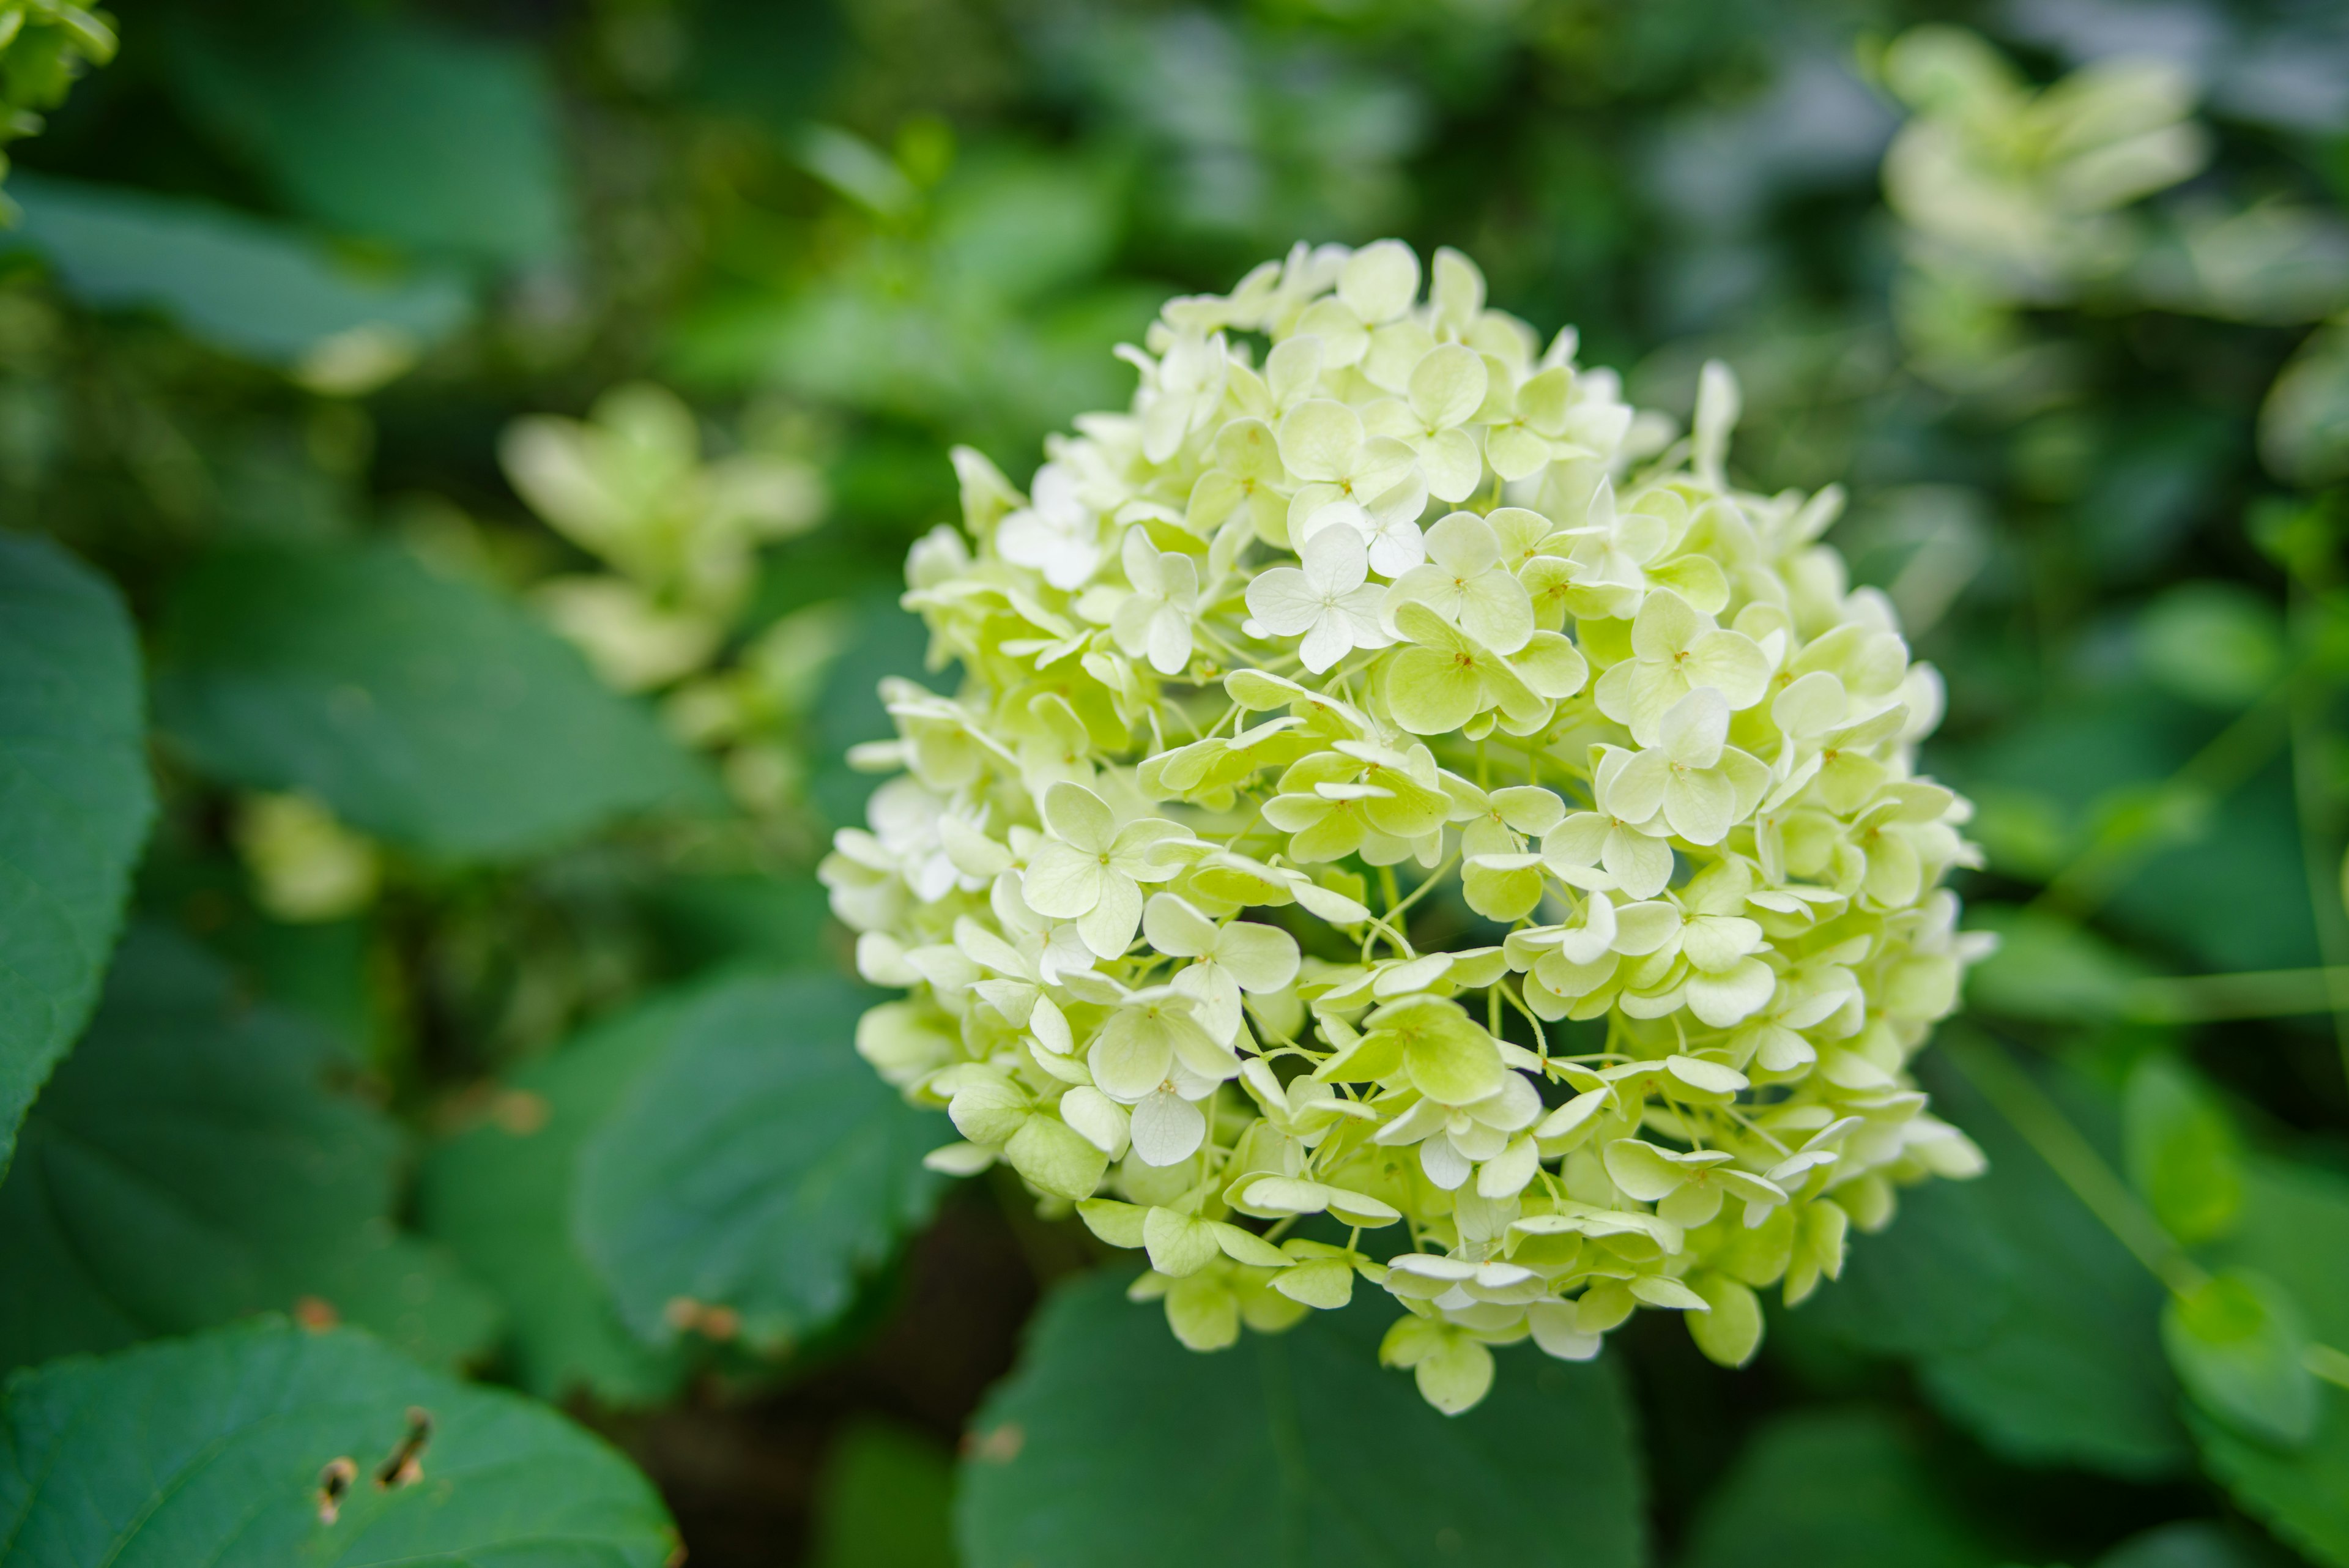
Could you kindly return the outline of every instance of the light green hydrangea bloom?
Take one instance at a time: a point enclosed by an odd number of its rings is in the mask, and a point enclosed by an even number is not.
[[[1622,401],[1619,379],[1485,304],[1475,266],[1439,250],[1428,282],[1407,247],[1298,248],[1220,296],[1174,299],[1148,335],[1132,410],[1081,417],[1021,496],[983,457],[958,450],[965,518],[916,545],[906,597],[962,680],[951,698],[901,681],[885,688],[900,734],[856,760],[895,773],[821,870],[871,981],[909,992],[867,1013],[857,1048],[917,1103],[946,1107],[964,1138],[931,1158],[957,1173],[1006,1161],[1040,1194],[1152,1264],[1136,1286],[1201,1351],[1342,1304],[1367,1280],[1402,1309],[1383,1353],[1445,1411],[1473,1406],[1494,1376],[1489,1346],[1530,1337],[1552,1355],[1585,1359],[1638,1306],[1683,1312],[1706,1355],[1736,1365],[1759,1343],[1758,1287],[1799,1300],[1840,1268],[1847,1229],[1889,1219],[1895,1183],[1977,1171],[1979,1152],[1928,1109],[1906,1071],[1974,956],[1941,877],[1967,858],[1964,802],[1912,772],[1912,749],[1941,708],[1936,673],[1910,661],[1888,605],[1819,541],[1839,497],[1746,493],[1723,477],[1737,392],[1723,368],[1707,367],[1692,437]]]

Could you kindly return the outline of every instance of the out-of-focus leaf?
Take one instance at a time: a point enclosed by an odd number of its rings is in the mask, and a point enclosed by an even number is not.
[[[647,911],[667,956],[679,973],[730,962],[781,966],[818,965],[825,961],[824,940],[830,915],[823,889],[812,879],[742,875],[669,877],[647,892]]]
[[[442,1250],[399,1232],[392,1220],[401,1137],[383,1115],[334,1084],[354,1074],[354,1061],[322,1031],[268,1006],[239,1005],[224,968],[183,939],[150,927],[130,933],[86,1041],[60,1067],[25,1123],[18,1158],[0,1189],[0,1362],[18,1366],[74,1351],[108,1351],[142,1338],[198,1329],[264,1309],[362,1324],[424,1359],[450,1364],[477,1355],[494,1334],[496,1308]]]
[[[426,1161],[419,1178],[419,1220],[425,1232],[448,1244],[472,1274],[496,1292],[506,1307],[512,1368],[522,1387],[557,1402],[582,1388],[607,1405],[649,1404],[673,1394],[691,1365],[688,1354],[649,1350],[627,1332],[574,1237],[571,1221],[581,1147],[611,1116],[628,1090],[670,1047],[696,997],[691,992],[664,995],[590,1029],[552,1055],[523,1068],[501,1085],[484,1121],[437,1148]]]
[[[1406,1376],[1379,1369],[1375,1346],[1392,1314],[1358,1293],[1356,1304],[1210,1355],[1187,1351],[1174,1339],[1160,1309],[1124,1301],[1120,1278],[1099,1273],[1062,1288],[1031,1324],[1021,1365],[977,1417],[962,1474],[957,1533],[969,1568],[1087,1568],[1110,1562],[1140,1567],[1513,1563],[1529,1568],[1626,1568],[1643,1560],[1641,1480],[1628,1403],[1609,1357],[1584,1366],[1537,1360],[1530,1348],[1507,1352],[1490,1397],[1463,1416],[1447,1418],[1426,1405]]]
[[[2018,1299],[2017,1278],[2023,1264],[1968,1183],[1932,1181],[1901,1194],[1897,1221],[1878,1234],[1852,1236],[1843,1274],[1795,1310],[1848,1346],[1878,1355],[1909,1357],[1962,1351],[1984,1344],[2014,1309]]]
[[[2242,1191],[2238,1143],[2227,1112],[2180,1063],[2166,1055],[2149,1055],[2133,1070],[2124,1097],[2124,1144],[2127,1174],[2166,1229],[2183,1244],[2195,1245],[2223,1234],[2241,1210]]]
[[[347,376],[361,384],[404,368],[418,353],[462,327],[471,313],[471,294],[458,278],[439,273],[379,274],[341,262],[324,247],[285,226],[202,202],[61,179],[18,174],[8,188],[24,209],[24,220],[0,244],[40,254],[70,296],[93,307],[157,309],[197,338],[232,354],[336,380]]]
[[[1005,301],[1027,301],[1064,285],[1092,276],[1106,263],[1116,241],[1117,193],[1100,172],[1066,160],[1000,159],[959,171],[938,194],[935,230],[940,276],[952,289],[971,289]]]
[[[820,1479],[809,1563],[815,1568],[957,1568],[952,1523],[953,1467],[949,1454],[937,1443],[892,1425],[865,1420],[849,1428],[833,1440]]]
[[[1908,1434],[1885,1413],[1863,1408],[1835,1412],[1801,1412],[1780,1417],[1752,1437],[1738,1461],[1708,1499],[1696,1521],[1682,1568],[1877,1568],[1896,1563],[1905,1568],[1988,1568],[2002,1557],[1982,1542],[1951,1502],[1936,1492]]]
[[[843,28],[837,7],[824,0],[704,0],[688,12],[693,31],[683,84],[686,91],[714,107],[753,113],[774,126],[792,127],[802,120],[821,93],[842,49]]]
[[[2291,1568],[2281,1552],[2242,1528],[2197,1519],[2161,1525],[2126,1541],[2097,1560],[2093,1568]]]
[[[2319,1411],[2317,1382],[2302,1361],[2309,1343],[2297,1304],[2275,1282],[2248,1270],[2229,1270],[2164,1303],[2162,1341],[2182,1385],[2203,1410],[2223,1423],[2275,1447],[2296,1449],[2313,1435]]]
[[[2303,489],[2319,489],[2349,477],[2349,327],[2333,327],[2314,334],[2288,365],[2269,391],[2259,418],[2260,453],[2271,472]]]
[[[2244,1203],[2238,1227],[2208,1254],[2220,1266],[2254,1270],[2280,1284],[2298,1305],[2312,1338],[2336,1350],[2349,1351],[2349,1177],[2303,1163],[2254,1158],[2246,1162]],[[2349,1564],[2349,1391],[2327,1382],[2319,1386],[2317,1427],[2312,1442],[2290,1452],[2229,1429],[2219,1422],[2191,1412],[2189,1418],[2209,1471],[2230,1490],[2239,1504],[2313,1560],[2333,1565]]]
[[[2098,923],[2177,949],[2219,971],[2300,968],[2320,963],[2303,875],[2290,771],[2282,755],[2220,800],[2189,784],[2166,784],[2224,724],[2218,715],[2137,686],[2120,686],[2085,699],[2058,699],[1982,747],[1937,754],[1936,772],[1961,790],[2022,797],[2061,822],[2063,846],[2045,870],[2051,874],[2096,843],[2119,853],[2118,880],[2102,892]],[[2265,744],[2281,747],[2282,725],[2264,732]],[[2256,747],[2263,736],[2252,732],[2240,743]]]
[[[332,229],[513,265],[559,257],[570,246],[571,201],[554,94],[540,62],[522,46],[459,32],[413,16],[311,5],[248,22],[210,9],[182,13],[188,25],[173,28],[167,66],[193,109],[254,161],[292,206]]]
[[[2224,581],[2197,581],[2179,586],[2157,597],[2139,618],[2136,630],[2139,657],[2148,674],[2163,689],[2193,701],[2216,708],[2239,708],[2263,694],[2284,672],[2286,651],[2281,618],[2271,602],[2247,587]]]
[[[212,556],[181,585],[165,613],[156,687],[158,722],[208,774],[254,788],[306,790],[361,830],[429,855],[452,858],[514,857],[546,848],[635,811],[716,803],[707,773],[662,732],[647,709],[600,686],[576,652],[520,611],[475,586],[433,576],[395,547],[358,550],[241,549]]]
[[[1989,1172],[1956,1190],[2017,1261],[2014,1305],[1987,1338],[1974,1347],[1930,1356],[1920,1363],[1920,1382],[1934,1404],[1996,1451],[2023,1463],[2073,1465],[2133,1478],[2168,1473],[2187,1459],[2187,1444],[2176,1415],[2178,1389],[2165,1361],[2156,1328],[2163,1292],[2151,1276],[2003,1119],[1955,1074],[1942,1067],[1925,1074],[1938,1109],[1971,1135],[1989,1158]],[[2081,1082],[2052,1076],[2045,1087],[2068,1117],[2113,1159],[2117,1143],[2115,1107]]]
[[[844,756],[851,745],[890,737],[896,733],[877,691],[882,678],[894,674],[936,686],[940,677],[923,669],[928,637],[919,623],[897,609],[895,594],[874,593],[857,601],[850,640],[827,672],[822,695],[811,716],[809,745],[820,762],[810,790],[825,818],[835,826],[862,825],[866,802],[882,778],[849,768]]]
[[[2025,907],[1978,903],[1967,910],[1968,927],[1998,934],[1998,950],[1969,971],[1966,983],[1969,1002],[1988,1012],[2011,1018],[2063,1022],[2093,1022],[2126,1016],[2131,1004],[2131,984],[2148,973],[2148,966],[2127,951],[2062,916]]]
[[[71,1359],[13,1376],[0,1403],[0,1534],[14,1559],[51,1568],[203,1563],[214,1568],[280,1568],[281,1564],[528,1563],[533,1568],[662,1568],[678,1552],[677,1535],[655,1490],[617,1452],[556,1413],[503,1391],[471,1386],[417,1366],[367,1334],[347,1330],[321,1334],[270,1321],[130,1350],[103,1360]]]
[[[0,535],[0,1173],[7,1170],[19,1120],[89,1015],[119,929],[129,873],[154,813],[153,795],[145,757],[142,685],[137,637],[112,587],[46,541]]]
[[[631,1329],[650,1344],[667,1345],[691,1325],[772,1355],[805,1339],[849,1308],[859,1281],[881,1264],[902,1236],[926,1220],[942,1186],[921,1158],[950,1136],[944,1119],[908,1107],[852,1048],[857,1021],[870,996],[846,981],[818,973],[746,977],[709,990],[678,1023],[673,1042],[583,1147],[573,1222],[588,1258]]]

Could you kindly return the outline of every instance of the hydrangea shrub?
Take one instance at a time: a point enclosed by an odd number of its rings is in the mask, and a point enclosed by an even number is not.
[[[1081,416],[1021,495],[984,457],[957,450],[965,517],[915,546],[906,592],[956,691],[887,683],[898,739],[862,749],[859,764],[894,773],[822,868],[868,980],[906,992],[864,1016],[857,1048],[916,1102],[946,1107],[963,1139],[930,1158],[957,1173],[1007,1162],[1036,1193],[1152,1265],[1136,1282],[1186,1345],[1208,1351],[1383,1288],[1401,1310],[1381,1352],[1447,1412],[1475,1405],[1495,1376],[1489,1346],[1530,1337],[1550,1355],[1586,1359],[1640,1306],[1682,1312],[1705,1354],[1733,1366],[1759,1344],[1761,1287],[1799,1301],[1840,1268],[1848,1228],[1888,1221],[1897,1184],[1978,1171],[1979,1151],[1930,1111],[1907,1072],[1975,955],[1942,877],[1968,858],[1966,802],[1913,772],[1913,749],[1941,709],[1936,672],[1910,659],[1889,606],[1820,541],[1840,496],[1739,491],[1723,468],[1738,395],[1725,369],[1706,367],[1690,435],[1624,402],[1619,378],[1485,304],[1481,275],[1449,249],[1430,268],[1392,241],[1295,250],[1221,296],[1173,299],[1148,334],[1131,410]]]

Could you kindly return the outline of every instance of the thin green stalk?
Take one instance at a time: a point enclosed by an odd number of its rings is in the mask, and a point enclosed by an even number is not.
[[[2205,1272],[2186,1256],[2088,1140],[2030,1076],[1999,1047],[1983,1040],[1950,1040],[1943,1054],[2121,1243],[2174,1294],[2190,1292],[2208,1281]]]

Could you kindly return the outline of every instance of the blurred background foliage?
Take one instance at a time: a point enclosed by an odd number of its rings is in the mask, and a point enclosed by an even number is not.
[[[900,1106],[849,1049],[859,994],[811,868],[871,787],[843,753],[887,731],[874,682],[923,672],[920,627],[895,606],[907,545],[957,509],[947,444],[968,441],[1022,480],[1048,431],[1131,391],[1114,354],[1169,294],[1219,288],[1298,239],[1453,244],[1481,262],[1496,302],[1627,371],[1635,400],[1684,416],[1703,359],[1727,359],[1745,387],[1737,464],[1753,487],[1847,485],[1837,541],[1950,683],[1931,767],[1980,802],[1971,920],[2005,936],[1930,1085],[1993,1156],[1981,1183],[1924,1193],[1740,1374],[1712,1368],[1669,1325],[1629,1333],[1612,1380],[1544,1389],[1630,1452],[1608,1495],[1544,1494],[1539,1407],[1491,1413],[1527,1467],[1474,1528],[1405,1511],[1381,1526],[1398,1563],[1518,1551],[1542,1563],[2349,1564],[2349,1393],[2308,1344],[2349,1345],[2349,734],[2341,697],[2349,659],[2349,15],[2302,1],[1258,0],[1206,6],[1039,0],[493,0],[471,5],[158,0],[124,19],[26,0],[0,8],[0,93],[16,223],[0,235],[0,520],[58,542],[119,587],[144,649],[160,808],[98,1020],[34,1105],[0,1199],[0,1345],[11,1366],[274,1311],[373,1328],[410,1355],[554,1400],[613,1438],[654,1479],[698,1563],[1003,1564],[1091,1549],[1169,1563],[1148,1523],[1201,1511],[1230,1562],[1302,1560],[1204,1477],[1101,1457],[1237,1364],[1153,1363],[1121,1418],[1040,1395],[1150,1356],[1086,1286],[1054,1298],[1019,1377],[976,1416],[1040,1292],[1088,1257],[1012,1188],[946,1190],[917,1165],[944,1123]],[[1022,1442],[1051,1452],[1068,1490],[1021,1491]],[[825,1162],[855,1161],[854,1198],[823,1198]],[[1344,1434],[1322,1434],[1305,1466],[1345,1464]],[[1385,1421],[1378,1387],[1331,1398]],[[2196,1281],[2275,1282],[2221,1301]],[[1394,1415],[1400,1446],[1447,1440]]]

